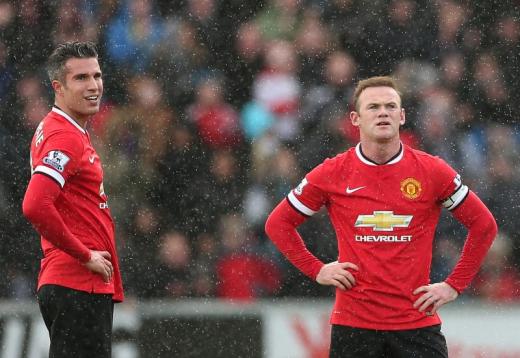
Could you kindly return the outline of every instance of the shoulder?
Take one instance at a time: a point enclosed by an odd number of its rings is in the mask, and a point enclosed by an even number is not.
[[[412,147],[405,146],[405,152],[411,159],[420,163],[424,166],[428,168],[435,169],[441,167],[451,167],[443,159],[438,156],[416,149],[410,148]]]
[[[74,155],[81,155],[85,148],[84,135],[75,128],[72,127],[59,118],[51,117],[47,116],[40,124],[42,133],[41,140],[41,146],[44,151],[53,150],[59,150],[67,152]]]
[[[48,130],[45,134],[47,134],[47,143],[51,144],[57,143],[65,145],[73,145],[79,149],[83,149],[84,143],[83,136],[77,131],[72,130],[68,128],[53,127]]]
[[[345,172],[348,168],[349,164],[353,162],[355,155],[353,148],[350,149],[333,157],[325,159],[325,160],[311,171],[307,176],[311,183],[322,183],[335,182],[338,175],[340,175]]]

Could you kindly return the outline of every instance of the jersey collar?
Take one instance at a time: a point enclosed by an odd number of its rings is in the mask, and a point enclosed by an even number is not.
[[[355,148],[355,151],[358,158],[364,163],[372,166],[383,165],[394,164],[400,161],[403,157],[404,153],[403,145],[404,144],[400,143],[400,148],[397,154],[395,155],[386,162],[381,164],[376,163],[364,155],[361,149],[361,143],[358,143]]]
[[[85,129],[80,126],[75,120],[66,113],[57,107],[55,106],[53,106],[52,111],[62,116],[84,134],[86,134],[86,133]]]

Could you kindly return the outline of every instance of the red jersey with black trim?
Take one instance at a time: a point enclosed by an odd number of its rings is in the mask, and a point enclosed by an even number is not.
[[[465,199],[469,191],[461,182],[460,177],[449,165],[439,158],[403,145],[397,155],[384,165],[378,165],[363,156],[360,144],[346,152],[325,161],[310,172],[296,189],[292,190],[287,198],[291,205],[303,215],[311,216],[323,206],[327,209],[338,240],[339,262],[351,262],[359,266],[359,271],[350,271],[356,277],[356,284],[351,290],[336,290],[336,299],[331,318],[331,323],[369,329],[398,330],[419,328],[439,324],[440,320],[437,315],[427,316],[412,306],[418,297],[412,293],[416,288],[429,283],[433,238],[442,207],[453,210]]]
[[[114,271],[112,280],[106,284],[101,276],[90,271],[79,260],[57,248],[42,235],[41,244],[44,256],[42,260],[38,281],[38,288],[46,284],[53,284],[93,293],[113,294],[113,301],[123,301],[123,290],[115,242],[114,225],[107,202],[107,197],[103,188],[103,172],[100,159],[92,145],[88,132],[63,111],[54,107],[38,126],[31,144],[31,167],[32,175],[47,175],[56,181],[62,188],[61,193],[54,205],[67,227],[89,250],[109,251]]]

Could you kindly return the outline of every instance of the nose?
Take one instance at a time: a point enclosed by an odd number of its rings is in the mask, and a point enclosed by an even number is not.
[[[387,117],[388,115],[388,111],[383,105],[379,110],[377,116],[380,117]]]
[[[93,77],[95,76],[90,76],[88,83],[88,90],[97,92],[100,89],[101,85],[100,79]]]

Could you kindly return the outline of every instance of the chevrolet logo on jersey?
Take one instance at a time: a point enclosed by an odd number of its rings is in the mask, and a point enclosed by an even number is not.
[[[355,223],[355,227],[372,227],[374,231],[393,231],[394,227],[408,227],[414,215],[394,215],[392,211],[374,211],[373,215],[359,215]]]

